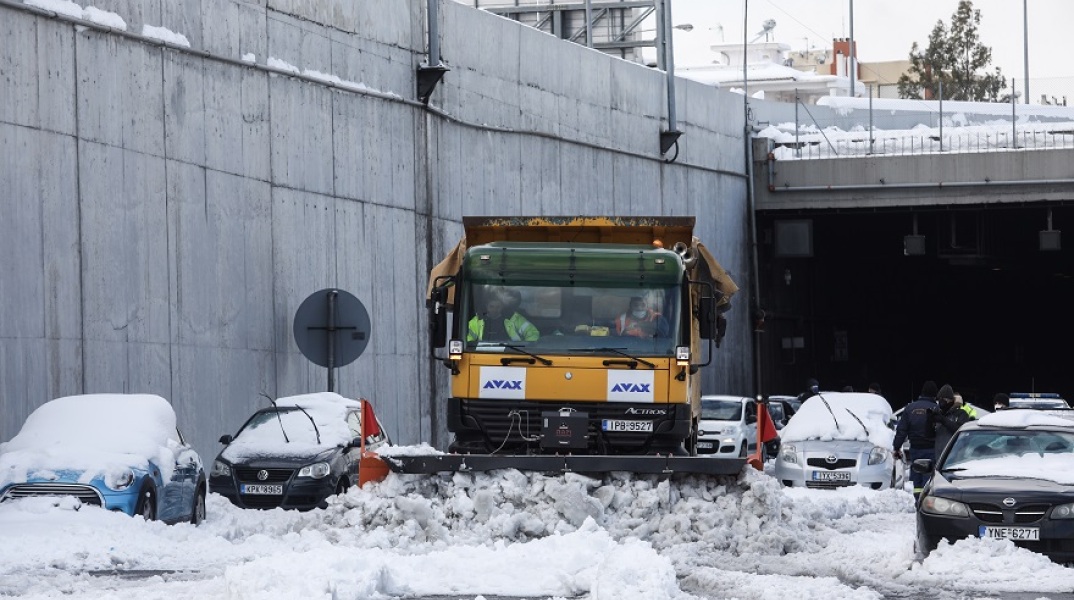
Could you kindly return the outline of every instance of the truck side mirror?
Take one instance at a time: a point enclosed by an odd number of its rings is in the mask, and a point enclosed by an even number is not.
[[[701,339],[718,339],[717,329],[716,298],[709,296],[703,296],[699,298],[698,309],[698,321]]]
[[[447,331],[447,314],[445,302],[447,295],[447,288],[444,286],[433,287],[430,295],[429,310],[430,344],[431,348],[441,348],[446,345]]]

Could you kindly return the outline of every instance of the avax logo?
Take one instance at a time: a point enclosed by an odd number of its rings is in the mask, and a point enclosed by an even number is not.
[[[491,379],[482,387],[485,389],[494,389],[517,390],[522,391],[522,380],[501,380]]]
[[[647,393],[651,392],[650,388],[651,384],[623,383],[617,383],[611,390],[611,392]]]

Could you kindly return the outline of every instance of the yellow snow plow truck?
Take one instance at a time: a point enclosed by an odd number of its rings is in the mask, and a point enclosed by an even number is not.
[[[451,392],[446,401],[447,429],[454,435],[448,454],[387,457],[393,470],[411,473],[512,468],[545,471],[736,474],[746,460],[696,457],[700,403],[700,369],[709,364],[726,328],[723,315],[738,287],[693,233],[693,217],[464,217],[465,238],[432,270],[427,295],[433,357],[450,369]]]

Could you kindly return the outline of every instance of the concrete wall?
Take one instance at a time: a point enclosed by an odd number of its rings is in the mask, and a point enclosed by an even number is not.
[[[339,392],[372,399],[393,438],[445,446],[441,401],[448,371],[428,360],[423,293],[429,267],[460,237],[462,215],[664,214],[697,216],[699,234],[747,290],[748,256],[741,104],[734,95],[679,80],[677,109],[684,135],[675,163],[657,155],[666,95],[663,75],[454,2],[441,3],[442,58],[450,69],[427,108],[414,101],[415,68],[425,60],[425,0],[192,0],[180,1],[98,0],[93,5],[124,18],[128,34],[90,26],[19,4],[0,1],[0,366],[0,440],[11,439],[31,410],[52,397],[85,392],[153,392],[171,399],[187,435],[207,460],[216,453],[218,436],[234,431],[263,398],[326,389],[326,372],[301,356],[292,337],[293,314],[305,297],[321,288],[340,287],[358,296],[374,324],[366,354],[336,373]],[[706,393],[747,391],[751,375],[746,292],[736,298],[727,341],[705,376]],[[191,48],[169,47],[140,37],[143,25],[162,26],[187,37]],[[270,57],[297,67],[308,76],[292,76],[268,67]]]

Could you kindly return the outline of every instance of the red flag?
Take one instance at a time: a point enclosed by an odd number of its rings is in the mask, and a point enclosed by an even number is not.
[[[372,405],[368,400],[362,399],[362,419],[363,439],[373,436],[377,436],[381,433],[379,424],[375,416]]]
[[[759,443],[764,444],[778,437],[778,433],[773,420],[768,410],[766,403],[758,403],[758,433]]]

